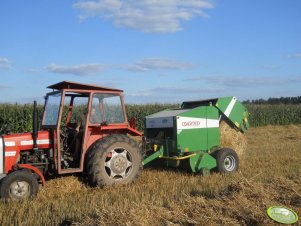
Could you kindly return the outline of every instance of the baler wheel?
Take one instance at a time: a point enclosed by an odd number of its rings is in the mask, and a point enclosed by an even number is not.
[[[221,173],[231,173],[237,171],[239,166],[239,160],[238,156],[235,151],[229,148],[223,148],[219,150],[218,150],[213,153],[213,157],[215,157],[217,164],[216,170]]]
[[[1,198],[3,199],[24,200],[31,197],[36,196],[36,195],[38,191],[38,183],[37,179],[31,171],[27,170],[19,170],[9,174],[1,181],[0,194]]]
[[[137,179],[141,172],[142,168],[142,156],[137,142],[125,135],[119,134],[113,134],[115,135],[110,135],[95,142],[90,149],[87,154],[86,170],[89,181],[91,185],[96,186],[101,186],[117,184],[127,184],[132,182]]]

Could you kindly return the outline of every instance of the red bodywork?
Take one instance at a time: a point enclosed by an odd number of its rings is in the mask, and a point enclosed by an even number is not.
[[[15,166],[20,156],[20,151],[31,150],[33,149],[33,141],[32,134],[30,133],[26,133],[22,134],[17,134],[7,135],[3,136],[4,141],[5,159],[4,166],[5,164],[5,172],[6,174],[14,170],[14,166]],[[51,143],[48,131],[40,131],[38,134],[37,144],[39,149],[48,149],[51,147]]]
[[[123,91],[104,87],[95,86],[64,81],[63,82],[47,87],[52,89],[61,91],[63,99],[67,92],[82,93],[88,94],[89,100],[87,112],[87,118],[90,118],[90,110],[92,102],[92,98],[95,93],[106,93],[116,94],[120,96],[124,114],[124,123],[112,124],[105,125],[93,124],[89,121],[86,122],[84,133],[84,138],[82,144],[80,163],[78,168],[70,168],[66,169],[62,168],[61,163],[60,136],[60,126],[64,104],[64,100],[62,99],[59,113],[58,125],[54,128],[49,129],[42,126],[43,130],[38,132],[37,143],[38,149],[45,149],[43,150],[53,149],[53,153],[54,167],[57,174],[61,174],[82,172],[84,168],[84,160],[86,152],[94,142],[108,135],[116,133],[123,134],[128,134],[132,136],[143,136],[140,132],[136,130],[133,122],[129,125],[127,118],[123,98]],[[20,160],[20,152],[33,150],[33,140],[32,133],[25,133],[21,134],[11,134],[3,136],[4,156],[5,156],[4,167],[4,173],[8,174],[18,168],[26,168],[31,170],[41,177],[42,184],[45,184],[45,180],[41,171],[33,165],[27,164],[17,164]],[[71,101],[67,118],[67,122],[70,120],[73,102]]]

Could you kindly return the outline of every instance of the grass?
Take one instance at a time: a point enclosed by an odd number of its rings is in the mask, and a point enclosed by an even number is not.
[[[251,128],[247,134],[248,142],[248,147],[241,164],[240,171],[232,175],[213,174],[208,177],[203,177],[199,175],[192,175],[179,170],[145,169],[136,183],[126,186],[107,187],[103,189],[88,187],[81,176],[65,176],[47,181],[46,186],[40,190],[37,197],[31,200],[20,203],[14,202],[0,203],[0,225],[140,225],[278,225],[267,217],[266,209],[273,205],[284,205],[293,209],[301,216],[301,126],[289,125],[291,126],[272,126]]]

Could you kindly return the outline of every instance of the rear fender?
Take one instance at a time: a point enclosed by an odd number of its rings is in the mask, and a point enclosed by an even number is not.
[[[129,134],[133,136],[142,136],[142,133],[135,129],[130,127],[127,128]]]

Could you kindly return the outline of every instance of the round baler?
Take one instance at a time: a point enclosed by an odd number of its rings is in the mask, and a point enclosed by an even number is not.
[[[149,147],[150,151],[146,151],[147,155],[143,162],[144,166],[156,159],[163,159],[167,166],[178,166],[185,161],[192,172],[201,172],[205,175],[209,174],[211,170],[215,169],[220,172],[224,173],[228,173],[236,171],[239,165],[239,157],[245,147],[245,141],[241,134],[245,133],[249,127],[248,120],[249,113],[245,107],[234,97],[224,97],[220,98],[197,101],[191,101],[183,102],[180,109],[166,110],[147,116],[145,120],[145,146]],[[242,145],[236,145],[240,142],[236,141],[241,138]],[[232,135],[226,132],[231,131]],[[231,137],[237,139],[234,141]]]

